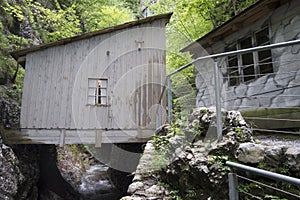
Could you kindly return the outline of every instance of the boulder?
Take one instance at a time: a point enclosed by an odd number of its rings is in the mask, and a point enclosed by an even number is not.
[[[144,188],[144,183],[139,181],[135,182],[134,182],[131,184],[130,185],[128,189],[128,193],[132,194],[139,190],[143,190]]]
[[[248,143],[244,143],[240,144],[238,149],[236,153],[236,157],[238,161],[245,163],[249,163],[256,164],[263,160],[265,155],[265,146],[258,144],[247,142]]]
[[[298,176],[296,175],[300,176],[300,148],[295,148],[291,147],[286,150],[285,154],[287,161],[288,166],[291,170],[292,171],[296,173],[298,173],[294,175]]]

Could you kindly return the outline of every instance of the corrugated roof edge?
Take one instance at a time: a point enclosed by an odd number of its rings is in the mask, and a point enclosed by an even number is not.
[[[198,43],[203,40],[207,38],[212,34],[225,27],[226,26],[231,25],[229,24],[235,20],[235,19],[240,17],[240,16],[244,15],[249,12],[250,12],[255,9],[255,8],[259,6],[266,1],[269,1],[267,0],[260,0],[251,5],[247,8],[227,21],[225,22],[221,25],[212,30],[206,34],[202,37],[191,43],[187,46],[180,50],[180,52],[186,52],[190,50],[190,48],[192,48],[194,44]]]
[[[151,22],[157,20],[166,18],[168,23],[173,13],[172,12],[170,13],[162,14],[148,17],[140,20],[133,21],[118,25],[99,30],[91,32],[68,38],[66,38],[53,42],[39,45],[28,48],[10,52],[10,54],[14,59],[18,61],[18,58],[24,56],[29,53],[44,49],[51,47],[62,45],[76,41],[77,41],[89,38],[95,36],[119,30],[139,25],[145,23]]]

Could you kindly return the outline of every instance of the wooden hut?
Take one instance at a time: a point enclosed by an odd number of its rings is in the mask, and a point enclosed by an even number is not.
[[[85,34],[30,48],[13,52],[12,56],[25,67],[25,77],[23,90],[21,114],[20,131],[5,134],[5,138],[8,143],[26,143],[67,144],[82,143],[89,144],[94,143],[99,146],[103,143],[115,143],[144,142],[152,136],[155,128],[164,123],[163,114],[164,106],[159,104],[159,100],[165,80],[165,62],[166,50],[165,27],[172,14],[163,14]]]

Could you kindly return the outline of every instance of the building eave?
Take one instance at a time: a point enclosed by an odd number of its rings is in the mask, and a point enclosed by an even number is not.
[[[250,6],[240,13],[213,30],[197,40],[193,42],[181,50],[181,52],[190,52],[191,54],[200,46],[206,48],[217,42],[225,37],[246,27],[265,16],[272,11],[291,0],[260,0]]]
[[[124,29],[140,25],[142,24],[151,22],[162,19],[167,19],[166,23],[168,23],[173,13],[165,13],[167,14],[162,14],[153,16],[138,20],[129,22],[123,24],[110,27],[104,29],[78,35],[73,37],[67,38],[62,39],[57,41],[30,47],[30,48],[23,49],[10,52],[10,55],[19,63],[24,67],[24,64],[26,60],[26,54],[45,49],[52,47],[63,45],[77,41],[88,39],[92,37]]]

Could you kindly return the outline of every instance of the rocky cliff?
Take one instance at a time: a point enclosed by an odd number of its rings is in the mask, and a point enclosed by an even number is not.
[[[154,139],[147,143],[143,156],[140,161],[132,183],[129,187],[128,191],[132,196],[125,197],[121,200],[132,199],[185,199],[194,200],[204,199],[228,199],[228,184],[227,175],[230,170],[230,168],[224,164],[228,160],[241,163],[300,178],[299,170],[300,156],[300,140],[277,140],[273,138],[267,138],[253,139],[253,133],[250,127],[243,119],[239,112],[233,111],[223,111],[224,124],[223,129],[223,139],[219,144],[214,140],[215,120],[215,112],[213,108],[196,108],[184,126],[173,125],[172,127],[166,125],[161,127]],[[242,187],[240,191],[250,193],[254,196],[276,196],[277,194],[264,188],[245,182],[241,181]],[[277,184],[258,177],[254,179],[273,185],[277,186]],[[289,186],[291,191],[298,193],[296,188]],[[240,193],[241,200],[245,198],[244,193]],[[291,196],[287,199],[293,199]]]
[[[8,200],[15,199],[37,199],[38,195],[38,189],[37,185],[39,178],[39,154],[37,146],[30,145],[30,146],[21,145],[12,147],[10,147],[4,144],[0,143],[0,180],[0,199]]]

